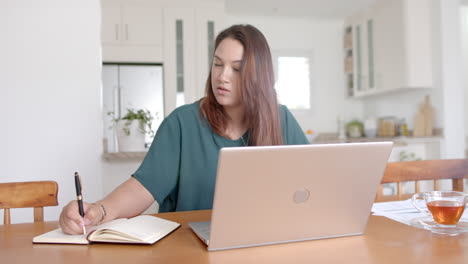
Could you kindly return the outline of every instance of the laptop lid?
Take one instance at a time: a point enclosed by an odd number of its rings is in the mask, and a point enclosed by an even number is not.
[[[376,142],[372,143],[356,143],[313,145],[301,145],[222,148],[219,156],[208,250],[215,250],[253,246],[354,235],[358,235],[364,232],[372,205],[392,148],[393,142]]]

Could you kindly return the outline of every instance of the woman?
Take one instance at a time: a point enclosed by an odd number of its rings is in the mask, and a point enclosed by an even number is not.
[[[76,202],[72,201],[64,208],[60,217],[60,225],[65,233],[76,234],[81,232],[83,224],[88,227],[118,218],[128,218],[141,214],[156,200],[160,207],[159,212],[212,209],[216,171],[219,150],[223,147],[256,146],[291,144],[306,144],[309,143],[297,122],[285,106],[278,105],[274,85],[274,79],[270,49],[264,36],[258,29],[249,25],[235,25],[220,33],[216,38],[214,58],[206,86],[206,97],[197,102],[177,108],[163,121],[143,162],[132,177],[99,202],[92,204],[84,203],[85,215],[84,221],[79,215]]]

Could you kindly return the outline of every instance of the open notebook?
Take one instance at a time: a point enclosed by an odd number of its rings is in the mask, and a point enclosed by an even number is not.
[[[94,242],[107,243],[147,244],[153,244],[167,235],[180,226],[180,224],[175,222],[148,215],[141,215],[136,217],[128,219],[117,219],[92,228],[89,230],[88,235],[70,235],[64,234],[60,228],[40,235],[33,238],[33,243],[73,244],[89,244]]]

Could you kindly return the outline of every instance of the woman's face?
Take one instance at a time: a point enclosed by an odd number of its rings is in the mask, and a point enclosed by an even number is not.
[[[240,70],[244,49],[240,42],[231,38],[226,38],[221,41],[215,51],[211,72],[211,82],[214,95],[219,104],[226,108],[238,107],[241,106],[240,89]]]

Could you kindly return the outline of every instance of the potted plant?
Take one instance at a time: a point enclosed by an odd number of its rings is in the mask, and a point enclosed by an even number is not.
[[[137,110],[129,108],[124,116],[112,119],[114,129],[116,128],[118,149],[120,152],[143,151],[145,150],[145,135],[154,136],[154,131],[152,128],[152,122],[154,118],[150,111],[146,109],[139,109]],[[112,112],[107,113],[112,116],[115,114]]]

